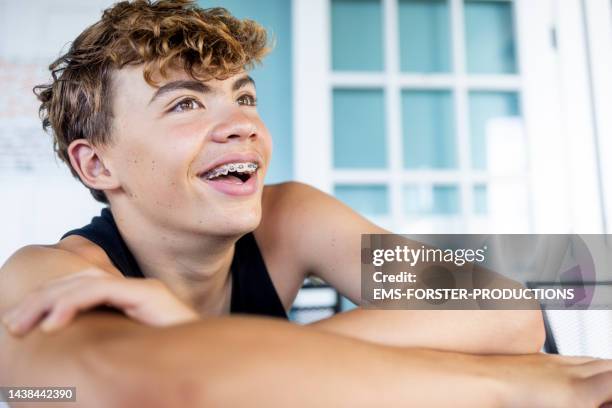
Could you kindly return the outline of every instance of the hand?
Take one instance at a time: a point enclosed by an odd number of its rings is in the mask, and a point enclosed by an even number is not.
[[[494,376],[501,380],[505,388],[503,406],[520,407],[583,407],[587,408],[612,407],[612,361],[585,357],[574,357],[540,354],[519,356],[491,356],[495,361],[488,360],[496,367]],[[478,357],[486,359],[490,357]]]
[[[28,295],[19,303],[4,313],[2,320],[12,334],[19,336],[26,334],[40,323],[41,329],[48,332],[57,330],[68,325],[78,312],[102,305],[112,306],[123,311],[126,315],[141,323],[153,326],[167,326],[199,319],[197,312],[181,301],[158,279],[143,279],[119,277],[97,268],[91,268],[75,274],[52,280]]]

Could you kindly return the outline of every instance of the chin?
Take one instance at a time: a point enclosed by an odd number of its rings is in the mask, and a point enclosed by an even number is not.
[[[261,207],[245,210],[230,213],[232,214],[227,213],[217,218],[221,222],[217,222],[217,230],[220,235],[232,236],[245,234],[254,231],[259,226],[261,219]]]

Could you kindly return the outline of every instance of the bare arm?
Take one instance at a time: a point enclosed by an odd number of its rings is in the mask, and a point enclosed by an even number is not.
[[[149,406],[256,405],[265,406],[285,404],[306,406],[415,401],[415,396],[406,385],[408,381],[419,381],[418,372],[432,369],[426,367],[427,352],[412,352],[370,344],[267,319],[233,317],[214,319],[162,329],[143,326],[119,315],[97,312],[87,312],[78,317],[75,322],[60,332],[46,334],[37,329],[24,338],[12,337],[0,326],[0,384],[12,386],[77,386],[78,405],[90,407],[145,405]],[[13,256],[0,272],[0,312],[47,279],[75,272],[89,264],[55,247],[26,247]],[[482,380],[478,376],[464,372],[466,405],[476,402],[476,387]],[[480,402],[498,398],[499,389],[495,388],[486,395],[477,397]],[[341,390],[356,387],[361,391],[348,395]],[[423,401],[436,401],[427,393],[422,394]],[[389,386],[392,392],[379,392]]]
[[[526,354],[539,352],[543,344],[545,335],[535,311],[493,310],[369,310],[358,308],[314,323],[309,326],[328,332],[350,336],[373,342],[406,347],[423,347],[440,350],[477,354]]]
[[[480,407],[514,406],[519,407],[559,407],[576,406],[595,407],[612,398],[612,362],[544,356],[481,356],[382,346],[320,332],[270,319],[240,317],[218,318],[161,329],[143,326],[112,316],[83,315],[72,325],[52,337],[36,331],[25,340],[10,340],[4,344],[11,351],[2,366],[14,369],[3,382],[10,385],[73,385],[77,387],[78,407],[119,407],[150,406],[154,407],[249,406],[273,407],[278,406],[385,406],[390,405]],[[447,392],[439,392],[442,385]]]
[[[110,316],[83,315],[61,333],[50,336],[35,331],[23,342],[16,340],[8,347],[15,352],[29,356],[26,363],[9,357],[8,366],[14,369],[5,383],[22,385],[59,383],[65,385],[76,385],[80,404],[87,407],[96,405],[101,397],[106,397],[101,406],[158,406],[162,407],[237,406],[343,406],[413,403],[418,406],[449,404],[452,399],[438,396],[434,391],[438,380],[456,384],[461,391],[454,395],[455,406],[491,405],[502,396],[501,382],[485,378],[461,365],[471,356],[445,356],[422,350],[413,350],[410,354],[401,349],[380,346],[318,332],[270,319],[239,317],[211,319],[197,323],[162,329],[141,326]],[[446,374],[439,364],[431,364],[432,359],[445,360]],[[488,383],[484,394],[477,389]]]
[[[335,333],[384,344],[411,347],[423,347],[482,354],[521,354],[538,352],[544,343],[544,330],[541,312],[537,310],[402,310],[395,311],[358,309],[350,312],[339,314],[317,323],[313,327]],[[337,200],[309,186],[298,183],[286,183],[277,187],[273,197],[264,202],[274,216],[274,222],[264,227],[277,245],[287,245],[281,251],[301,265],[304,274],[310,273],[319,276],[356,304],[361,304],[361,252],[361,234],[385,234],[389,232],[371,223]]]
[[[77,386],[78,406],[96,407],[121,406],[189,407],[204,406],[371,406],[409,403],[416,406],[497,406],[501,405],[526,406],[570,406],[573,400],[599,402],[610,397],[610,363],[600,361],[581,366],[581,372],[573,368],[577,361],[562,362],[542,356],[520,357],[483,357],[377,345],[269,319],[240,317],[218,318],[164,328],[147,327],[117,315],[87,312],[62,331],[47,335],[37,329],[25,338],[13,338],[0,327],[0,383],[15,386]],[[50,268],[64,267],[63,273],[77,265],[62,264],[43,248],[29,248],[15,256],[0,272],[0,311],[35,285],[23,276],[43,278]],[[438,393],[441,382],[452,392]]]

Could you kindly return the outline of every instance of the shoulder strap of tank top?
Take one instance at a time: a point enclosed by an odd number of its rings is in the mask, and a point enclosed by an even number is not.
[[[255,314],[273,316],[287,319],[287,314],[269,275],[253,233],[248,233],[237,241],[234,255],[231,266],[232,280],[231,313]],[[135,259],[120,234],[111,212],[108,208],[104,208],[99,216],[94,217],[90,224],[78,229],[72,230],[64,234],[61,239],[71,235],[82,236],[100,246],[106,253],[116,268],[128,277],[145,278]]]
[[[242,313],[266,315],[287,319],[287,314],[269,275],[253,233],[249,233],[237,240],[235,252],[231,267],[232,273],[232,284],[231,313]]]
[[[111,212],[108,208],[104,208],[99,216],[94,217],[89,225],[84,227],[70,231],[63,235],[62,239],[70,235],[79,235],[93,242],[102,248],[110,259],[114,266],[126,276],[137,278],[145,278],[135,259],[120,234]]]

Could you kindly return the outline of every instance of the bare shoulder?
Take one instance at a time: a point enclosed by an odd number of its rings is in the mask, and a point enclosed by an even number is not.
[[[123,275],[114,266],[106,253],[100,246],[89,240],[79,235],[70,235],[59,242],[53,247],[66,251],[67,251],[88,261],[100,268],[116,275]]]
[[[254,233],[258,244],[276,290],[286,310],[290,308],[307,274],[303,262],[295,255],[297,236],[294,232],[299,229],[304,218],[301,214],[316,197],[325,194],[318,190],[305,184],[296,182],[283,183],[265,186],[262,199],[262,221]]]
[[[289,200],[294,199],[297,197],[312,194],[323,194],[321,191],[307,184],[295,181],[289,181],[281,183],[266,185],[263,192],[263,205],[270,204],[279,200]]]
[[[304,183],[292,181],[272,185],[268,185],[264,188],[263,199],[263,217],[262,221],[269,221],[272,213],[274,217],[279,216],[294,215],[302,211],[312,210],[316,210],[317,206],[322,204],[329,203],[337,200],[320,190],[314,187]]]
[[[337,199],[315,188],[302,183],[292,182],[272,186],[265,192],[262,222],[260,226],[264,242],[269,242],[268,252],[277,255],[273,258],[281,273],[287,270],[287,265],[291,266],[292,274],[303,277],[314,275],[324,280],[345,296],[357,303],[360,298],[360,284],[361,234],[383,234],[389,232],[365,218]]]
[[[19,249],[9,257],[0,269],[0,311],[21,299],[26,294],[41,284],[41,280],[45,281],[45,270],[49,270],[49,258],[52,258],[55,251],[54,246],[36,245],[29,245]],[[52,272],[47,275],[53,276]]]
[[[260,226],[256,229],[256,235],[276,241],[281,240],[285,242],[290,239],[294,232],[305,227],[305,223],[320,210],[322,206],[329,205],[329,201],[334,199],[320,190],[300,182],[291,181],[272,185],[267,185],[264,189],[262,201],[262,218]]]
[[[381,229],[372,224],[349,207],[332,196],[312,186],[299,182],[292,181],[268,186],[264,189],[262,227],[266,229],[278,230],[302,235],[309,230],[313,231],[331,228],[347,228],[351,226],[359,227],[363,232],[382,233]]]

